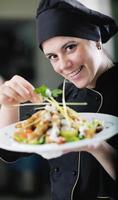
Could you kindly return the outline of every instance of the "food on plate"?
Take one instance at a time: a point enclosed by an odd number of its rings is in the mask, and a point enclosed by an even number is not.
[[[96,119],[89,120],[84,118],[80,113],[78,113],[66,105],[65,99],[64,96],[64,92],[63,95],[63,104],[61,105],[53,98],[56,97],[63,92],[62,91],[57,89],[52,91],[44,85],[39,88],[34,89],[40,96],[42,100],[43,104],[43,106],[40,106],[38,111],[35,112],[32,116],[25,120],[17,123],[15,132],[13,134],[13,139],[20,143],[35,144],[46,144],[53,143],[62,144],[68,142],[76,141],[81,140],[87,138],[93,138],[95,134],[99,132],[104,128],[103,121]],[[46,105],[44,105],[45,101]]]

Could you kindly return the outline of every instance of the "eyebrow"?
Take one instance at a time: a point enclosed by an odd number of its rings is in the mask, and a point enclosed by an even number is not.
[[[63,46],[62,44],[61,49],[63,49],[69,44],[75,42],[73,43],[77,42],[73,40],[71,41],[67,41]],[[44,55],[49,56],[55,54],[53,53],[47,53]]]
[[[76,41],[71,40],[73,41],[67,41],[64,45],[63,44],[61,48],[63,49],[64,48],[69,44],[74,42]]]

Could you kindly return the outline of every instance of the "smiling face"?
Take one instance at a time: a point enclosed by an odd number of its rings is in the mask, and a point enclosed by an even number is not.
[[[55,37],[45,41],[42,46],[44,53],[46,56],[50,61],[55,71],[66,79],[73,83],[78,87],[81,88],[88,87],[90,88],[95,87],[96,80],[100,73],[101,69],[101,54],[96,45],[96,42],[88,40],[72,37]]]

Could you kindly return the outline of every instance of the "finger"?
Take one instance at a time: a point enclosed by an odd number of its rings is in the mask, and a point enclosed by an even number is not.
[[[29,97],[30,98],[31,97],[30,92],[21,85],[18,84],[20,83],[16,83],[11,81],[9,81],[5,82],[5,84],[7,93],[9,90],[9,96],[10,94],[13,98],[13,95],[15,97],[16,96],[20,96],[22,98],[28,98]]]
[[[16,75],[10,80],[12,80],[17,83],[18,82],[21,84],[23,84],[27,90],[32,90],[30,91],[34,90],[34,86],[25,79],[23,77]]]
[[[7,85],[4,85],[2,94],[1,95],[1,99],[4,99],[1,101],[8,100],[9,101],[11,99],[15,100],[16,102],[20,102],[22,98],[16,91],[11,88],[6,86]]]
[[[6,81],[5,84],[7,86],[13,90],[20,96],[24,99],[28,99],[28,100],[32,99],[32,95],[34,88],[30,83],[23,78],[19,76],[14,76],[10,81]]]
[[[14,88],[15,85],[17,89],[18,82],[20,85],[19,92],[22,97],[26,96],[29,101],[34,102],[40,102],[41,100],[41,99],[38,94],[35,93],[34,90],[35,89],[34,86],[25,79],[23,77],[16,75],[12,78],[12,80],[14,84],[14,85],[10,87]]]

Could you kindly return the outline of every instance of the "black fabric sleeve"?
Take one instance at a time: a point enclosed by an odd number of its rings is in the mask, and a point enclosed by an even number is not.
[[[5,162],[14,162],[19,159],[23,157],[30,156],[33,154],[29,153],[25,153],[15,152],[9,151],[2,149],[0,149],[0,159]]]

